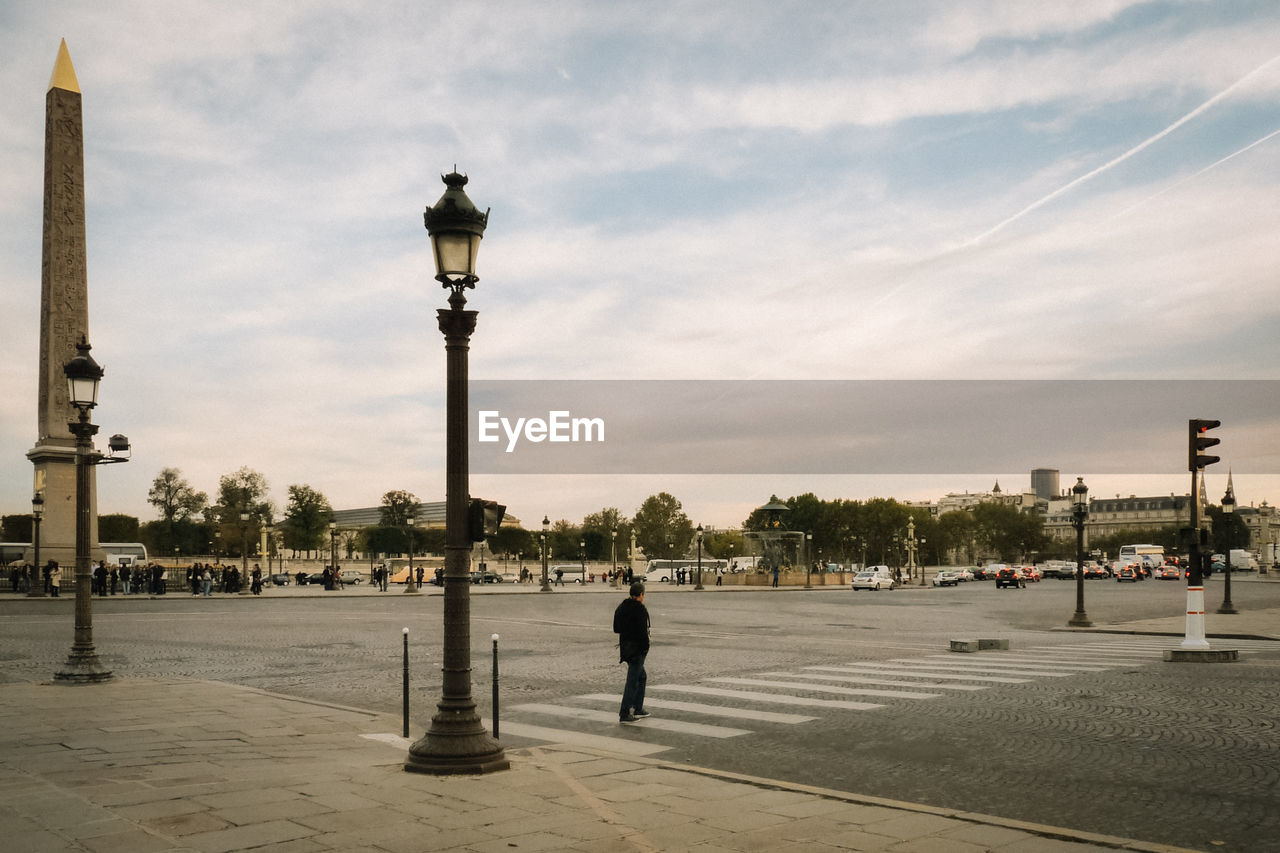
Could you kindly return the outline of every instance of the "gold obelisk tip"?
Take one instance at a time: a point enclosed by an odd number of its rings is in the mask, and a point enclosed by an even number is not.
[[[49,85],[49,89],[56,88],[71,92],[80,93],[78,82],[64,38],[61,43]]]

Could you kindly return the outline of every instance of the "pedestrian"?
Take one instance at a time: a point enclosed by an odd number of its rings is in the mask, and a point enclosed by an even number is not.
[[[48,565],[51,593],[52,597],[59,597],[60,592],[61,574],[61,570],[56,562],[50,561]]]
[[[772,587],[777,588],[779,584],[779,568],[776,564],[772,570]]]
[[[723,567],[716,567],[716,581],[715,585],[718,587],[723,585],[723,577],[725,570]]]
[[[132,574],[129,565],[122,565],[120,569],[120,577],[122,588],[122,594],[128,596],[131,592],[131,580]]]
[[[110,590],[110,595],[116,595],[116,588],[118,580],[118,572],[117,568],[113,566],[110,570],[109,574]]]
[[[212,573],[209,566],[206,564],[203,569],[201,578],[204,597],[211,597],[212,581]]]
[[[558,568],[557,568],[555,572],[556,580],[556,585],[563,586],[563,570]]]
[[[620,708],[620,722],[631,723],[650,715],[644,708],[644,698],[647,676],[644,665],[650,645],[650,622],[647,609],[644,604],[645,591],[643,583],[633,581],[629,590],[629,597],[623,600],[615,609],[613,631],[619,635],[619,646],[620,662],[627,663],[627,673]]]
[[[259,595],[262,589],[262,571],[259,564],[255,563],[251,576],[252,580],[251,585],[251,591],[253,595]]]

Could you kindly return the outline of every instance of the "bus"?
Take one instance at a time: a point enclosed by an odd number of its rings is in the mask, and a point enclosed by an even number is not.
[[[696,573],[698,565],[698,558],[685,558],[683,559],[652,559],[648,561],[645,576],[646,582],[672,582],[676,580],[676,573],[679,568],[684,568]],[[723,559],[708,558],[704,557],[701,562],[703,573],[714,575],[718,570],[723,571],[727,569],[727,561]]]
[[[1121,567],[1128,565],[1137,565],[1150,571],[1160,567],[1165,562],[1164,546],[1149,544],[1132,544],[1120,546],[1117,563]]]
[[[4,542],[0,542],[0,566],[8,566],[11,564],[22,564],[27,562],[27,555],[32,547],[30,543]]]
[[[137,566],[146,564],[148,560],[147,549],[142,543],[111,543],[103,542],[98,545],[105,554],[104,560],[107,565],[126,566]]]

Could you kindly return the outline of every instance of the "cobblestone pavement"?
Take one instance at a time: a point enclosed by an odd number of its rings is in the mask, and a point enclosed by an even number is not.
[[[1024,590],[996,591],[989,585],[876,594],[843,590],[727,591],[696,594],[658,588],[647,600],[655,618],[655,648],[650,660],[651,697],[665,696],[662,685],[866,701],[873,709],[790,709],[813,718],[799,725],[734,724],[747,734],[723,738],[650,727],[623,727],[594,718],[611,705],[584,697],[617,691],[621,679],[607,617],[620,593],[581,590],[550,596],[484,589],[472,602],[472,642],[477,701],[488,719],[489,633],[500,632],[504,743],[534,749],[546,739],[515,736],[522,725],[661,747],[664,761],[766,778],[1200,849],[1280,850],[1277,799],[1280,747],[1275,728],[1280,643],[1242,639],[1243,661],[1227,665],[1168,665],[1159,659],[1157,644],[1176,645],[1176,638],[1059,631],[1074,606],[1074,585],[1046,582]],[[401,626],[411,625],[415,733],[424,726],[438,689],[440,598],[365,591],[308,597],[296,590],[264,599],[100,601],[94,626],[99,651],[118,674],[150,678],[180,676],[223,681],[393,714],[399,705]],[[984,682],[981,691],[938,688],[944,674],[913,687],[934,697],[842,696],[818,690],[724,684],[719,678],[814,681],[812,667],[909,666],[939,654],[957,635],[1006,637],[1014,648],[1001,667],[1026,654],[1084,664],[1111,660],[1122,665]],[[72,633],[67,603],[0,601],[0,683],[44,680],[65,655]],[[1181,585],[1096,585],[1087,586],[1090,615],[1122,631],[1170,631],[1183,604]],[[1242,582],[1234,588],[1243,616],[1231,630],[1257,637],[1275,635],[1280,585]],[[994,660],[985,654],[950,656],[952,674]],[[672,694],[669,700],[738,706],[738,698]],[[673,709],[656,713],[667,723],[707,719]],[[546,717],[547,707],[574,709],[572,719]],[[1210,615],[1209,630],[1231,620]]]

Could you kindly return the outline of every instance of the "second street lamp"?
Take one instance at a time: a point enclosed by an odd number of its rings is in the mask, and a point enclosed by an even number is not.
[[[1084,601],[1084,530],[1089,511],[1088,500],[1088,488],[1083,482],[1082,477],[1078,477],[1077,483],[1072,489],[1072,514],[1077,536],[1076,561],[1076,582],[1077,586],[1076,609],[1068,624],[1072,627],[1091,627],[1092,623],[1085,612]]]
[[[98,386],[104,371],[90,355],[91,347],[83,336],[77,346],[78,354],[65,365],[64,372],[68,381],[69,401],[79,412],[78,420],[67,425],[76,439],[75,540],[76,555],[75,578],[75,629],[73,645],[64,667],[53,675],[55,681],[74,684],[103,682],[112,678],[112,673],[102,665],[97,655],[92,636],[92,594],[90,572],[90,520],[89,479],[90,465],[127,461],[128,457],[105,457],[92,451],[91,439],[98,432],[98,426],[90,423],[89,412],[97,403]],[[112,453],[129,450],[128,440],[119,434],[111,436],[108,446]]]
[[[703,526],[699,524],[696,530],[697,540],[697,574],[695,590],[703,590],[702,577],[702,551],[704,532]]]
[[[36,492],[32,499],[33,541],[33,564],[28,581],[27,596],[32,597],[44,597],[44,592],[43,580],[40,567],[40,526],[42,519],[44,507],[44,500],[41,492]]]
[[[1233,604],[1231,594],[1231,553],[1233,542],[1231,538],[1232,518],[1236,503],[1229,475],[1227,490],[1222,500],[1223,523],[1226,529],[1225,563],[1224,570],[1224,600],[1216,612],[1220,614],[1238,614]]]
[[[251,516],[247,509],[242,509],[239,515],[242,538],[242,567],[240,576],[238,580],[238,593],[242,595],[248,595],[250,592],[250,586],[248,582],[248,570],[247,565],[248,555],[247,551],[248,545],[247,533],[249,520]]]
[[[470,624],[470,556],[473,538],[469,528],[468,351],[478,312],[466,309],[465,291],[476,286],[475,259],[490,214],[480,212],[464,193],[467,177],[455,171],[442,177],[447,189],[438,202],[424,213],[424,222],[431,240],[437,271],[436,279],[450,292],[448,309],[438,309],[438,326],[446,340],[446,533],[443,612],[442,695],[427,733],[410,747],[403,767],[409,771],[438,774],[481,773],[510,768],[502,747],[485,731],[471,693]]]
[[[541,573],[541,585],[540,592],[552,592],[548,579],[549,534],[550,526],[549,517],[544,516],[542,523],[542,530],[540,535],[542,568]]]

